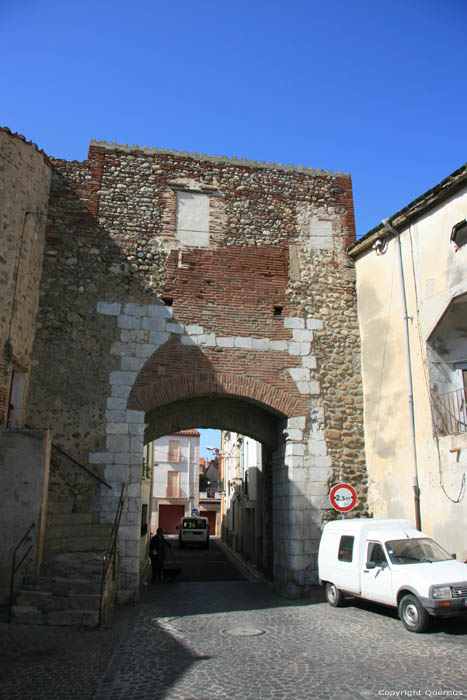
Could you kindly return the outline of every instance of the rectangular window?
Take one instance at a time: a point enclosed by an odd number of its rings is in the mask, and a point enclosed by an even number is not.
[[[369,563],[373,563],[377,566],[381,567],[387,564],[386,558],[381,544],[373,542],[368,543],[367,562]]]
[[[168,462],[181,462],[181,450],[180,441],[176,440],[169,440],[168,451]]]
[[[352,562],[353,554],[354,536],[342,536],[340,541],[338,553],[338,560],[345,562]]]
[[[176,498],[180,496],[179,483],[179,472],[175,471],[168,471],[167,474],[167,497]]]

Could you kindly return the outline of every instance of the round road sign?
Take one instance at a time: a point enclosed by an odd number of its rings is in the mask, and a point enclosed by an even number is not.
[[[357,503],[357,494],[355,490],[351,485],[344,483],[340,483],[333,486],[329,494],[330,501],[333,507],[340,512],[347,512],[353,509]]]

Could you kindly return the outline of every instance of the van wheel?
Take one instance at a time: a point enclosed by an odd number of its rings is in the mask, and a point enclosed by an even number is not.
[[[420,633],[426,630],[430,622],[429,614],[415,596],[408,594],[402,598],[399,604],[399,615],[402,622],[406,629],[411,632]]]
[[[183,549],[184,547],[184,543],[179,537],[179,549]]]
[[[325,588],[325,592],[327,601],[331,606],[336,607],[341,607],[344,602],[344,596],[342,592],[332,583],[327,582]]]

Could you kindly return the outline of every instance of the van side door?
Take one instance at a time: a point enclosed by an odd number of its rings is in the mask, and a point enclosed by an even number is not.
[[[361,596],[368,599],[388,604],[395,604],[392,588],[392,573],[382,546],[379,542],[368,541],[366,545],[366,549],[361,578]]]

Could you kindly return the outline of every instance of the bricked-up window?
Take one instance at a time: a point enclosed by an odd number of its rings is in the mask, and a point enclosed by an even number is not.
[[[176,440],[169,440],[168,453],[168,462],[179,462],[181,459],[181,452],[180,441]]]
[[[454,226],[451,233],[451,240],[453,244],[456,251],[467,244],[467,218]]]
[[[183,191],[178,191],[177,196],[176,223],[177,237],[181,243],[188,246],[201,247],[205,247],[209,246],[209,196],[206,194]]]
[[[338,553],[338,557],[339,561],[348,562],[352,562],[353,554],[354,536],[342,536],[340,541]]]

